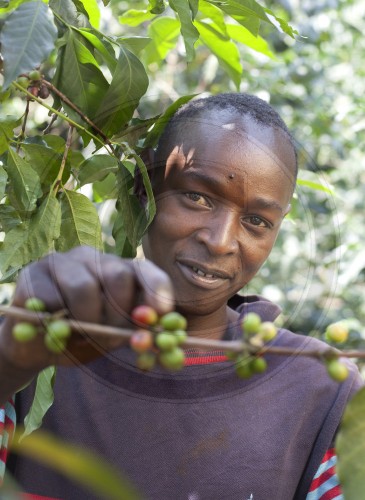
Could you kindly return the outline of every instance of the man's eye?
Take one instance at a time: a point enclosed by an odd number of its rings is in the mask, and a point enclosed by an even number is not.
[[[244,220],[249,222],[251,224],[258,227],[270,227],[269,223],[260,217],[256,216],[248,216],[250,217],[246,217]]]
[[[202,195],[198,193],[194,192],[187,192],[189,193],[185,193],[185,196],[192,201],[200,205],[205,206],[209,206],[209,204],[205,197]]]

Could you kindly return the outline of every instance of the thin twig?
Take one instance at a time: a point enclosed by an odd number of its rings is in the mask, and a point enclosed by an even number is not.
[[[56,194],[58,190],[61,183],[64,170],[71,145],[72,139],[73,128],[74,127],[70,126],[69,127],[66,144],[65,147],[61,163],[57,178],[54,187],[55,192]]]
[[[21,131],[18,137],[17,136],[18,143],[16,148],[16,152],[19,153],[21,142],[24,138],[25,136],[25,132],[27,120],[29,112],[31,98],[27,97],[26,106],[24,114],[24,116]]]
[[[331,354],[338,356],[349,358],[365,358],[365,350],[347,350],[339,351],[330,346],[324,351],[312,350],[314,349],[298,351],[294,349],[283,347],[269,346],[257,347],[240,340],[230,341],[201,338],[189,336],[183,343],[183,347],[210,350],[217,350],[236,353],[240,353],[244,351],[254,354],[268,354],[289,356],[293,355],[305,356],[323,359]],[[132,335],[136,330],[86,322],[69,319],[64,319],[73,330],[80,333],[96,334],[100,337],[106,337],[115,336],[129,340]],[[0,306],[0,314],[8,315],[23,320],[42,324],[53,319],[63,317],[67,311],[63,310],[53,313],[43,312],[32,312],[25,309],[12,306]]]

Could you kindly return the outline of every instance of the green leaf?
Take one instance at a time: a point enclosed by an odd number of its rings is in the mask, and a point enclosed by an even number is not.
[[[123,14],[123,15],[119,17],[119,22],[122,24],[126,24],[132,27],[135,27],[139,25],[144,22],[148,21],[154,18],[156,16],[150,12],[150,11],[145,10],[141,10],[131,9],[127,11]]]
[[[34,397],[29,411],[24,420],[24,431],[20,439],[22,439],[36,430],[41,426],[44,416],[53,403],[54,399],[53,387],[55,382],[56,368],[55,366],[49,366],[38,374]]]
[[[91,246],[102,250],[101,227],[97,211],[94,205],[87,197],[82,194],[68,190],[64,190],[60,196],[60,200],[62,212],[60,236],[56,243],[57,250],[63,252],[67,251],[77,246],[84,245]]]
[[[26,160],[32,167],[39,177],[41,184],[48,186],[55,181],[59,172],[62,159],[62,154],[48,147],[37,144],[22,144],[22,149],[24,152]],[[64,178],[69,176],[70,168],[68,164]]]
[[[43,431],[40,430],[19,441],[19,431],[16,431],[11,447],[12,451],[37,461],[43,465],[56,471],[64,475],[83,487],[99,498],[104,498],[110,500],[119,500],[123,499],[134,500],[141,500],[141,497],[129,480],[121,474],[120,470],[116,468],[113,464],[106,462],[102,457],[76,445],[70,444]]]
[[[0,39],[2,54],[4,61],[4,78],[3,89],[7,88],[13,80],[17,78],[19,74],[28,72],[41,64],[49,55],[54,48],[54,43],[57,35],[57,31],[53,22],[50,9],[41,1],[35,1],[22,4],[13,12],[6,19],[0,35]]]
[[[21,212],[30,212],[35,208],[38,197],[42,194],[39,178],[37,174],[30,164],[16,153],[13,149],[9,149],[9,150],[6,168],[9,180],[9,198],[14,208]]]
[[[302,179],[297,179],[297,183],[298,185],[308,187],[314,190],[325,192],[331,195],[334,195],[334,191],[330,188],[321,184],[320,183]]]
[[[39,208],[28,221],[17,226],[6,234],[0,254],[0,269],[3,274],[11,267],[16,269],[28,263],[38,259],[50,252],[54,246],[53,241],[59,237],[61,215],[61,211],[59,203],[51,193],[43,202]]]
[[[201,0],[199,4],[199,14],[200,12],[199,19],[210,18],[213,22],[216,29],[220,31],[223,36],[227,37],[226,23],[223,12],[216,6],[211,4],[204,0]]]
[[[117,197],[116,178],[114,173],[110,173],[101,181],[97,181],[92,184],[93,194],[93,198],[94,202],[100,203],[108,199],[116,199]]]
[[[8,176],[6,171],[0,164],[0,199],[1,201],[4,196],[7,183]]]
[[[165,17],[158,18],[151,22],[148,28],[148,34],[152,41],[146,48],[146,58],[148,63],[163,60],[171,49],[172,50],[176,45],[180,32],[180,23],[174,18],[163,16]]]
[[[118,215],[113,229],[113,233],[116,243],[117,254],[124,257],[133,257],[136,253],[136,249],[145,230],[148,225],[144,208],[141,205],[136,195],[132,193],[134,181],[132,176],[127,166],[120,162],[120,167],[117,176],[117,181],[118,199],[116,205]]]
[[[93,120],[95,117],[100,103],[108,89],[109,85],[98,65],[93,55],[84,44],[85,40],[83,37],[74,31],[68,30],[66,45],[59,52],[59,65],[55,77],[59,89],[87,116]],[[65,106],[70,116],[77,122],[83,122],[77,113],[67,106]]]
[[[135,36],[133,37],[119,37],[116,41],[132,52],[137,56],[150,42],[151,44],[151,38],[147,37]]]
[[[362,389],[356,393],[347,406],[343,415],[336,441],[336,449],[338,461],[336,468],[344,496],[348,500],[362,500],[365,486],[365,440],[364,423],[365,401],[365,388]]]
[[[82,28],[77,30],[82,36],[88,40],[102,57],[111,72],[114,72],[117,62],[115,58],[115,53],[112,44],[111,44],[105,40],[102,40],[90,30],[86,28]]]
[[[198,94],[190,94],[182,97],[178,99],[166,109],[164,113],[157,119],[153,127],[148,134],[146,138],[144,143],[144,147],[154,148],[157,144],[160,137],[167,124],[170,119],[181,106],[190,100]]]
[[[192,19],[194,20],[198,12],[199,8],[199,0],[189,0],[189,5],[192,15]]]
[[[252,35],[252,33],[242,26],[238,25],[228,24],[226,26],[228,34],[232,39],[249,47],[254,50],[263,54],[275,60],[275,55],[271,51],[267,43],[264,39],[259,36],[256,37]]]
[[[151,13],[154,14],[162,14],[165,10],[165,4],[164,0],[149,0],[150,10]]]
[[[77,2],[82,4],[86,12],[91,25],[95,28],[97,29],[99,27],[100,21],[100,11],[97,2],[97,0],[77,0],[79,1]]]
[[[169,0],[169,3],[172,9],[176,11],[180,21],[181,25],[181,33],[183,37],[186,51],[186,58],[188,62],[193,61],[195,54],[194,45],[199,38],[199,32],[192,22],[192,15],[189,4],[188,0]]]
[[[211,3],[216,5],[229,15],[233,17],[238,16],[249,17],[253,17],[258,18],[270,24],[272,24],[266,13],[264,8],[255,1],[253,0],[223,0],[225,1],[217,0],[206,0]]]
[[[273,17],[275,21],[270,20],[272,24],[276,26],[279,31],[281,31],[287,34],[293,38],[295,38],[295,35],[298,35],[298,31],[293,29],[286,21],[281,18],[276,16],[272,10],[266,8],[264,9],[267,14],[269,14],[269,19],[271,15]],[[279,27],[277,25],[278,23]]]
[[[239,51],[234,43],[229,40],[224,40],[218,31],[213,28],[215,27],[200,21],[196,21],[196,23],[199,27],[201,39],[204,43],[217,57],[225,70],[235,84],[238,91],[240,86],[241,78],[243,70],[240,61]]]
[[[0,226],[2,231],[7,232],[9,231],[18,225],[22,223],[22,221],[19,215],[16,211],[15,208],[10,205],[0,204]]]
[[[9,144],[12,140],[14,135],[13,130],[20,124],[21,120],[9,115],[4,117],[0,115],[0,156],[9,149]]]
[[[149,176],[147,170],[146,166],[143,161],[136,153],[133,157],[135,159],[138,170],[139,169],[147,196],[147,204],[145,208],[146,215],[147,217],[147,221],[145,226],[142,230],[141,237],[148,226],[152,221],[155,215],[156,211],[156,206]]]
[[[100,154],[98,155],[96,154],[83,161],[79,166],[78,180],[81,186],[85,185],[85,184],[103,180],[109,173],[118,171],[118,162],[116,158],[109,155]]]
[[[88,21],[88,17],[87,13],[82,4],[80,0],[76,0],[77,4],[78,2],[79,10],[75,3],[71,0],[49,0],[49,5],[52,10],[56,14],[66,23],[71,26],[81,27],[90,26]]]
[[[112,80],[109,88],[101,102],[99,100],[99,107],[96,119],[96,123],[108,137],[119,131],[132,118],[133,114],[139,103],[140,98],[145,94],[148,86],[148,78],[144,67],[138,58],[131,52],[123,47],[121,47],[117,65],[115,71],[112,76]]]

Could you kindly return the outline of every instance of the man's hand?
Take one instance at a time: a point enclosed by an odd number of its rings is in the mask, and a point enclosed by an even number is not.
[[[135,306],[141,303],[147,304],[154,308],[160,316],[173,309],[174,305],[172,285],[169,278],[164,272],[149,261],[121,259],[113,255],[103,254],[89,247],[78,247],[64,254],[54,253],[41,260],[26,267],[20,274],[13,301],[14,306],[23,307],[28,297],[37,297],[45,303],[47,311],[52,312],[67,309],[69,319],[116,326],[124,328],[133,328],[130,319],[130,313]],[[48,351],[43,342],[43,335],[39,335],[32,341],[23,343],[15,341],[11,333],[16,320],[6,317],[0,333],[0,354],[7,362],[21,370],[40,370],[51,364],[71,365],[80,362],[85,363],[109,350],[119,347],[127,341],[118,338],[78,333],[74,332],[69,340],[64,354],[58,356]]]

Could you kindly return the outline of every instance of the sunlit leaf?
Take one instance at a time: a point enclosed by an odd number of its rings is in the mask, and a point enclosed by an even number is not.
[[[242,65],[241,67],[239,52],[236,46],[232,41],[224,39],[221,34],[210,25],[201,21],[195,21],[199,28],[201,39],[217,57],[219,59],[220,63],[235,84],[238,90],[240,85],[242,73]]]
[[[91,25],[96,28],[99,28],[100,18],[100,11],[98,5],[97,0],[78,0],[83,6],[86,12]]]
[[[11,267],[18,268],[28,263],[38,259],[45,255],[54,249],[54,240],[59,236],[61,216],[61,210],[58,202],[51,192],[28,221],[17,226],[6,234],[0,254],[0,269],[3,274]]]
[[[24,431],[20,439],[22,439],[36,430],[41,426],[44,416],[52,404],[53,404],[54,398],[53,388],[56,374],[56,366],[50,366],[43,370],[38,374],[34,397],[29,411],[24,420]]]
[[[146,21],[153,19],[156,16],[150,12],[151,11],[143,10],[130,9],[121,16],[119,18],[119,22],[122,24],[126,24],[132,27],[135,27]]]
[[[226,22],[224,16],[223,12],[215,5],[211,4],[204,0],[201,0],[199,4],[199,19],[209,18],[214,22],[215,28],[219,30],[223,36],[227,36]]]
[[[153,14],[162,14],[166,8],[164,0],[149,0],[150,8],[150,12]]]
[[[108,41],[102,40],[97,36],[90,30],[86,28],[81,28],[77,30],[77,31],[91,43],[97,51],[102,57],[111,72],[114,72],[117,62],[115,58],[115,54],[114,50],[112,46]]]
[[[9,193],[9,198],[11,201],[13,206],[20,212],[30,212],[35,208],[38,197],[42,194],[39,177],[31,165],[12,149],[9,150],[6,168],[10,184]]]
[[[180,33],[180,23],[174,18],[163,16],[152,21],[148,27],[148,34],[152,41],[146,48],[145,52],[148,63],[163,60],[171,49],[172,50],[175,46]]]
[[[112,80],[109,88],[101,102],[99,101],[99,108],[95,120],[96,124],[101,128],[106,135],[110,136],[121,130],[124,125],[132,118],[133,114],[139,103],[140,98],[145,94],[148,86],[148,78],[143,65],[137,57],[133,53],[121,46],[117,66],[112,76]]]
[[[28,72],[41,64],[48,56],[54,47],[57,31],[53,21],[51,12],[47,5],[41,1],[35,1],[22,4],[13,12],[8,17],[5,21],[0,34],[0,40],[2,56],[4,60],[4,78],[3,89],[6,89],[20,74]]]
[[[354,396],[347,406],[343,415],[336,441],[336,449],[338,461],[337,466],[337,471],[344,496],[347,500],[362,500],[365,486],[365,440],[364,423],[365,401],[365,389],[363,388]]]
[[[199,32],[192,22],[192,15],[189,4],[188,0],[169,0],[170,6],[176,11],[180,21],[181,25],[181,33],[183,37],[186,51],[186,58],[188,62],[193,60],[195,55],[194,45],[199,38]]]
[[[76,482],[89,491],[101,498],[112,500],[140,500],[141,498],[136,490],[130,483],[114,465],[105,461],[102,457],[78,446],[70,444],[50,434],[40,430],[29,435],[25,438],[19,441],[20,429],[15,434],[11,448],[13,452],[27,457],[55,470]]]
[[[334,195],[334,191],[330,188],[329,187],[324,185],[317,182],[301,179],[297,179],[297,183],[299,186],[303,186],[308,187],[314,190],[325,192],[329,194]]]
[[[249,47],[256,51],[261,53],[273,59],[275,58],[266,41],[262,37],[258,36],[256,37],[252,35],[252,33],[242,26],[238,25],[228,24],[226,26],[228,34],[232,39]]]
[[[99,218],[95,206],[85,195],[68,190],[64,190],[60,197],[60,201],[62,212],[60,234],[59,238],[56,243],[57,250],[64,252],[81,245],[91,246],[102,250],[101,231],[101,227]]]

